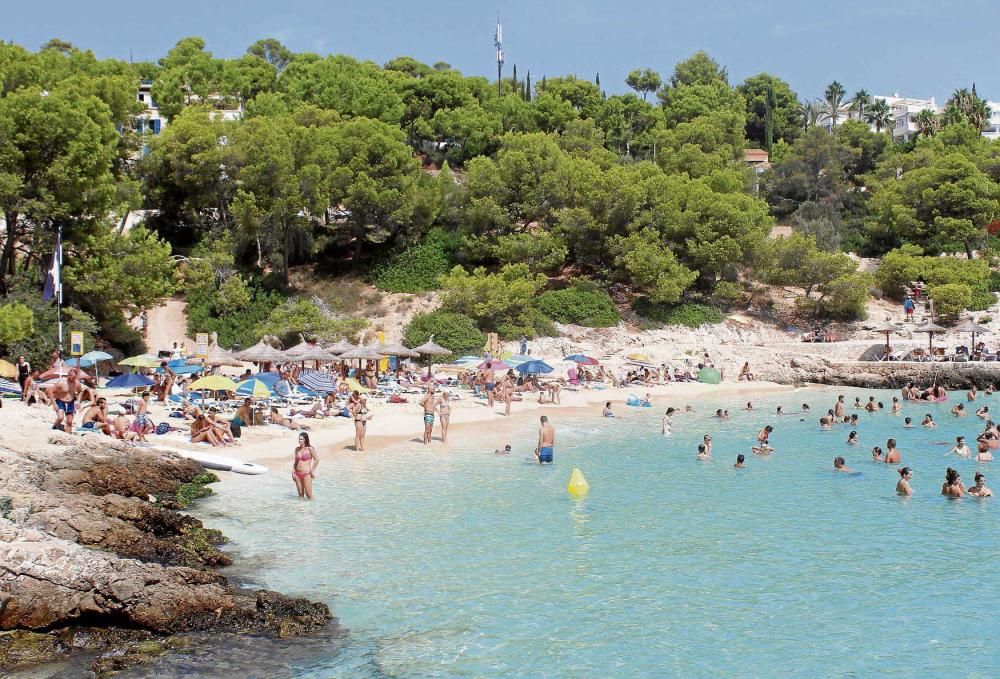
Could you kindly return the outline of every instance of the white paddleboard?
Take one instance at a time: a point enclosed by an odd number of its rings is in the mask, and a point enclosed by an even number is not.
[[[250,475],[261,475],[269,472],[268,468],[258,464],[198,451],[193,451],[177,448],[162,448],[164,449],[200,463],[207,469],[231,472]]]

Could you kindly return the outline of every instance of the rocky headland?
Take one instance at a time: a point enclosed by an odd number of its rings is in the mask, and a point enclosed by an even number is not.
[[[235,587],[213,568],[231,563],[228,556],[216,549],[226,538],[179,511],[195,498],[211,493],[205,486],[216,479],[197,463],[167,453],[136,448],[98,436],[76,437],[49,431],[31,446],[0,444],[0,669],[8,670],[45,661],[78,648],[96,654],[92,669],[99,675],[143,661],[170,647],[173,633],[206,631],[286,637],[306,634],[329,625],[333,619],[328,606],[266,590],[251,591]]]

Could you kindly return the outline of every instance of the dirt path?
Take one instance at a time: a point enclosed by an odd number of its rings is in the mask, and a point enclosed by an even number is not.
[[[186,343],[189,349],[194,346],[194,341],[186,337],[187,322],[186,317],[186,302],[180,299],[175,298],[166,301],[163,305],[152,309],[147,312],[147,325],[145,337],[148,351],[151,353],[172,348],[174,342]]]

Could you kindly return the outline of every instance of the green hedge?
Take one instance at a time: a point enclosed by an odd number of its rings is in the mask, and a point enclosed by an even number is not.
[[[474,320],[463,314],[440,310],[415,315],[404,329],[404,337],[407,344],[412,347],[425,343],[434,334],[434,341],[441,346],[452,351],[452,356],[434,358],[438,362],[466,354],[480,354],[486,341],[484,334],[478,328]]]
[[[570,323],[590,327],[611,327],[617,325],[620,319],[618,312],[611,298],[605,290],[590,282],[577,282],[569,288],[544,292],[536,300],[537,309],[550,318],[561,323]]]
[[[665,325],[680,325],[695,328],[707,323],[719,323],[725,320],[725,315],[717,309],[702,304],[692,303],[684,303],[676,305],[669,305],[653,303],[646,298],[636,298],[632,304],[633,310],[641,316]]]
[[[439,278],[450,270],[452,263],[452,253],[456,247],[457,239],[440,228],[430,230],[421,243],[406,249],[374,269],[372,277],[373,284],[380,289],[389,292],[416,293],[439,289]]]

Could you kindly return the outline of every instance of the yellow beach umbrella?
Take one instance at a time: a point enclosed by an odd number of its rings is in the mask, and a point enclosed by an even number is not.
[[[359,381],[354,378],[349,378],[344,381],[352,391],[357,391],[364,394],[370,393],[370,389],[362,385]]]
[[[634,353],[626,355],[627,359],[635,360],[636,361],[649,362],[649,358],[647,355],[639,353]]]
[[[18,375],[17,367],[13,364],[0,358],[0,377],[12,379],[15,379]]]
[[[159,367],[161,363],[165,360],[155,356],[147,354],[127,358],[119,362],[119,365],[123,365],[142,368],[154,368]]]
[[[271,397],[271,391],[265,383],[258,379],[251,378],[236,385],[235,391],[242,396],[250,396],[254,398],[265,399]]]
[[[209,375],[196,380],[187,387],[192,391],[204,390],[219,391],[228,391],[232,392],[236,390],[237,386],[236,382],[226,377],[219,375]]]

